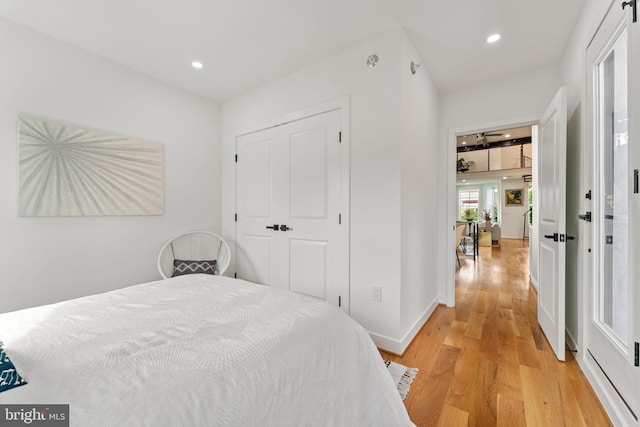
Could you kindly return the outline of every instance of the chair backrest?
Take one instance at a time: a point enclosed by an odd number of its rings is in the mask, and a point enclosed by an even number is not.
[[[216,274],[221,275],[226,271],[230,263],[230,250],[228,245],[224,239],[217,234],[205,231],[192,231],[173,238],[164,244],[159,254],[157,262],[158,269],[162,277],[166,279],[172,276],[174,265],[174,259],[203,261],[204,260],[216,260]]]
[[[458,224],[456,227],[455,247],[457,252],[459,246],[462,239],[463,234],[466,228],[466,224]]]

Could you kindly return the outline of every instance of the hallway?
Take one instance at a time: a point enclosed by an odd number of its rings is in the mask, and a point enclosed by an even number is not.
[[[566,362],[558,362],[537,323],[536,291],[528,283],[528,242],[514,239],[502,239],[500,248],[481,247],[479,261],[464,259],[456,281],[456,308],[450,308],[440,305],[401,358],[381,351],[383,357],[420,369],[405,403],[412,421],[418,426],[543,426],[611,426],[610,422],[596,396],[572,355],[568,352]]]

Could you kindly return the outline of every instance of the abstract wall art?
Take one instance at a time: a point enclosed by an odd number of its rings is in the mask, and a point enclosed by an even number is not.
[[[505,206],[523,206],[523,189],[510,189],[505,191]]]
[[[148,142],[112,135],[59,123],[21,116],[18,120],[18,141],[19,173],[18,210],[20,216],[106,216],[129,215],[162,215],[164,204],[164,157],[162,144]]]

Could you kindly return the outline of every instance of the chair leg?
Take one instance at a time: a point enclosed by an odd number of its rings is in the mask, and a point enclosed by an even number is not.
[[[456,249],[456,253],[457,261],[460,269],[461,265],[459,257],[458,252]]]

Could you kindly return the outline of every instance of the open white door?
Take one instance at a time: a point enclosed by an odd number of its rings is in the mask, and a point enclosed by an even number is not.
[[[588,252],[584,274],[586,294],[585,312],[587,316],[584,331],[586,352],[583,360],[612,408],[612,421],[617,425],[639,426],[640,413],[640,327],[638,279],[640,275],[639,255],[640,225],[637,220],[640,215],[640,189],[636,188],[640,166],[640,87],[637,77],[640,66],[640,23],[632,23],[632,11],[612,6],[587,49],[587,140],[586,183],[593,197],[585,204],[585,209],[592,213],[584,226],[589,231]]]
[[[538,316],[538,321],[557,357],[561,361],[565,361],[565,280],[566,206],[566,132],[567,120],[566,89],[562,87],[547,108],[540,122],[538,147],[539,207],[538,220],[540,233],[539,244]]]

